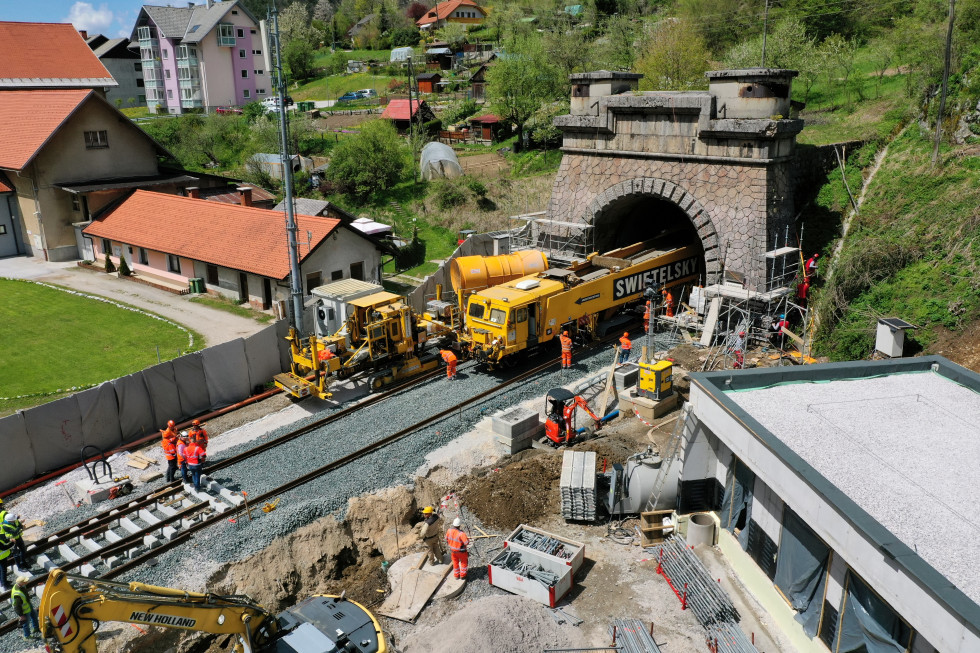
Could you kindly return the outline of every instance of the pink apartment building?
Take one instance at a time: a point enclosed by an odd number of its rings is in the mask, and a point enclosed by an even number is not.
[[[139,47],[146,93],[146,104],[153,112],[178,114],[195,109],[211,110],[223,106],[239,106],[274,94],[270,72],[266,63],[267,53],[259,22],[238,0],[207,0],[200,4],[188,3],[185,7],[145,5],[141,8],[131,38],[132,42]]]

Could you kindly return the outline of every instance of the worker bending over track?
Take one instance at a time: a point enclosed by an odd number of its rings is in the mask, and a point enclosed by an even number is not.
[[[440,350],[441,357],[447,366],[447,379],[451,381],[456,380],[457,357],[451,350]]]

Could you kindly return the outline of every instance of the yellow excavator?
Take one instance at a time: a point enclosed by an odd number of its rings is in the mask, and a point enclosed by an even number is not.
[[[233,649],[235,653],[384,653],[388,651],[379,622],[364,606],[340,596],[314,596],[274,616],[248,597],[241,595],[229,596],[185,591],[133,582],[121,583],[70,575],[60,569],[51,569],[38,610],[47,651],[54,653],[97,653],[96,634],[101,622],[121,622],[232,636],[237,640]]]

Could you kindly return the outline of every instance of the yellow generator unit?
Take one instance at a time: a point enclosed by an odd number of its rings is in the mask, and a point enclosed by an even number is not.
[[[637,395],[658,401],[670,396],[673,392],[672,385],[672,363],[668,361],[658,361],[649,363],[639,363],[639,374],[637,384]]]

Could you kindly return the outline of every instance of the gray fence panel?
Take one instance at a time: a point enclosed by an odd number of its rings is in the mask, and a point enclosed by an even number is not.
[[[277,328],[272,325],[244,339],[245,353],[248,367],[250,388],[254,389],[258,386],[262,386],[272,380],[273,376],[282,371],[277,339]]]
[[[149,394],[141,372],[116,379],[112,382],[115,389],[119,408],[119,421],[123,442],[127,442],[147,435],[156,431]]]
[[[243,339],[240,338],[202,350],[204,370],[211,402],[211,410],[217,410],[248,397],[250,393],[248,370]]]
[[[22,413],[16,413],[7,417],[0,419],[0,437],[4,450],[4,454],[0,459],[0,483],[4,489],[8,489],[28,480],[36,474],[34,454],[31,441],[27,433],[25,418]]]
[[[24,411],[24,416],[28,438],[32,441],[36,472],[42,473],[52,470],[79,459],[81,450],[84,445],[82,433],[81,416],[78,403],[74,395]]]
[[[172,362],[168,361],[143,370],[142,375],[149,394],[154,416],[154,423],[158,429],[164,428],[168,420],[180,421],[183,415]]]
[[[210,411],[211,402],[204,370],[203,356],[198,351],[172,360],[171,362],[177,386],[182,416],[184,419]]]
[[[82,437],[85,445],[92,445],[104,450],[116,448],[122,444],[121,430],[119,423],[119,411],[115,389],[111,382],[105,382],[94,388],[80,392],[75,395],[78,405],[81,418]]]
[[[291,362],[292,354],[290,345],[286,338],[288,336],[290,324],[288,320],[281,320],[275,323],[278,348],[279,352],[281,369],[285,371],[291,370]]]

